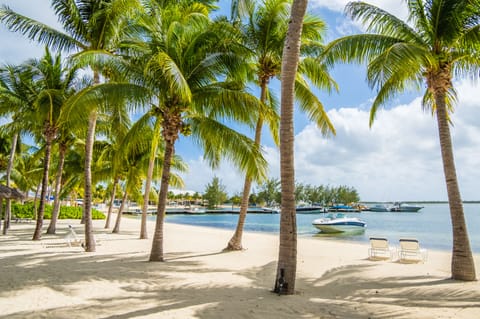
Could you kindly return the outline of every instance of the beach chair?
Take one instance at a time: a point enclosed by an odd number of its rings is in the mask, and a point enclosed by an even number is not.
[[[68,225],[69,229],[67,233],[64,237],[64,239],[66,243],[69,247],[76,246],[82,246],[83,241],[78,237],[75,231],[71,225]]]
[[[399,239],[400,246],[399,253],[399,262],[418,262],[420,261],[425,262],[427,259],[427,250],[420,247],[419,241],[416,239]]]
[[[369,253],[369,259],[374,260],[389,260],[393,259],[395,251],[395,249],[390,247],[387,239],[385,238],[371,237],[370,240],[370,247],[368,251]]]

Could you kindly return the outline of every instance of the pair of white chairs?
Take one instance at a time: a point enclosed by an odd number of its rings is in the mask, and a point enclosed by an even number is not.
[[[426,262],[428,255],[427,250],[420,247],[419,241],[416,239],[399,239],[399,245],[400,245],[398,250],[390,246],[387,238],[371,237],[370,239],[369,258],[372,260],[394,260],[396,256],[399,262]]]

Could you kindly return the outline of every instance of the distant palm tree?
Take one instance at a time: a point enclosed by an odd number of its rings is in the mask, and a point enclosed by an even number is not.
[[[260,5],[250,5],[245,24],[239,28],[243,31],[243,43],[250,51],[252,69],[251,74],[255,75],[254,83],[260,87],[260,103],[266,106],[256,111],[257,121],[255,129],[255,144],[260,147],[262,130],[264,122],[268,123],[275,141],[278,140],[278,118],[275,98],[271,96],[269,86],[272,79],[280,76],[283,47],[289,18],[290,0],[266,0]],[[326,28],[324,22],[314,16],[308,15],[303,25],[304,31],[302,38],[303,50],[301,66],[296,77],[296,89],[295,96],[300,106],[321,129],[323,133],[335,132],[327,116],[322,104],[309,88],[307,78],[316,86],[330,90],[336,86],[331,79],[327,71],[323,65],[314,60],[315,56],[322,47],[320,43],[322,31]],[[243,227],[247,212],[252,181],[252,177],[246,176],[243,189],[239,218],[235,232],[227,246],[227,250],[243,250],[242,243]],[[236,22],[237,27],[240,22]]]
[[[25,64],[25,67],[29,69],[35,79],[36,88],[38,93],[33,105],[34,118],[42,125],[39,128],[42,136],[45,155],[43,161],[44,166],[39,208],[37,212],[36,225],[33,240],[40,240],[42,231],[43,218],[47,194],[47,189],[49,185],[49,174],[51,159],[51,151],[53,143],[57,136],[60,126],[59,121],[63,106],[68,97],[74,93],[74,88],[77,68],[65,68],[62,64],[61,55],[52,56],[47,48],[45,54],[40,60],[32,60]]]
[[[407,88],[419,88],[426,87],[422,106],[436,115],[439,137],[453,230],[453,245],[451,271],[453,279],[469,281],[477,279],[471,250],[455,168],[452,143],[449,127],[456,97],[456,92],[453,86],[453,79],[467,76],[475,79],[479,79],[480,61],[478,57],[480,44],[479,30],[480,26],[480,1],[460,0],[408,0],[409,17],[408,24],[389,13],[375,6],[360,2],[352,2],[347,5],[346,12],[354,19],[359,20],[367,25],[367,34],[352,35],[335,40],[329,46],[327,58],[332,63],[334,60],[368,62],[367,78],[370,85],[379,90],[370,110],[370,125],[372,125],[378,108]]]
[[[14,168],[15,152],[18,146],[21,134],[26,134],[34,127],[37,122],[31,117],[32,114],[33,102],[36,97],[32,92],[36,92],[33,88],[33,79],[30,72],[26,70],[21,66],[5,65],[0,70],[0,116],[10,116],[13,120],[2,127],[3,131],[12,136],[10,152],[6,173],[6,185],[10,187],[12,172]],[[3,234],[6,234],[10,226],[11,208],[11,203],[10,199],[6,199],[6,206],[4,222]]]
[[[307,0],[294,0],[291,11],[291,16],[285,41],[282,57],[281,88],[281,105],[280,138],[281,182],[281,208],[280,231],[279,253],[276,278],[274,285],[274,291],[278,293],[294,294],[295,289],[297,258],[297,237],[296,216],[294,162],[294,140],[293,117],[295,89],[295,83],[300,54],[303,19],[305,15],[307,4]]]

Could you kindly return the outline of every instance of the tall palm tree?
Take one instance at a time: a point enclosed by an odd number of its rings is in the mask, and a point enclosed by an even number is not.
[[[291,17],[285,40],[282,58],[281,85],[281,109],[280,132],[281,186],[281,208],[280,231],[279,253],[276,278],[274,285],[274,291],[278,293],[294,294],[295,290],[297,255],[297,239],[295,193],[294,160],[294,144],[293,111],[295,91],[295,81],[299,62],[301,42],[303,19],[305,15],[307,4],[307,0],[294,0],[291,11]]]
[[[180,134],[191,135],[194,139],[205,151],[205,159],[218,166],[221,156],[229,158],[239,167],[251,176],[265,177],[265,163],[259,149],[253,146],[251,140],[224,125],[221,120],[227,118],[253,122],[248,108],[258,103],[253,96],[244,93],[241,85],[233,80],[232,70],[237,70],[241,62],[231,51],[237,47],[231,27],[226,23],[212,23],[208,17],[208,8],[197,3],[192,4],[182,3],[171,6],[160,6],[152,0],[148,5],[149,10],[146,15],[139,17],[134,29],[137,33],[133,35],[126,45],[127,51],[133,60],[142,61],[142,83],[150,88],[158,102],[159,111],[162,121],[162,137],[165,144],[157,213],[157,220],[150,257],[150,261],[163,261],[163,226],[172,159],[175,152],[174,146]]]
[[[451,137],[449,127],[456,97],[453,80],[468,76],[475,79],[479,78],[480,61],[478,57],[480,40],[480,1],[462,0],[408,0],[409,19],[407,23],[380,8],[361,2],[352,2],[347,5],[346,11],[351,17],[364,23],[369,33],[349,36],[335,40],[330,44],[327,57],[331,63],[335,60],[368,62],[367,78],[370,85],[379,90],[370,110],[370,126],[373,123],[377,109],[398,94],[409,88],[419,88],[426,87],[422,104],[425,109],[429,109],[435,115],[437,120],[442,158],[449,203],[453,233],[453,245],[451,271],[453,279],[469,281],[476,279],[475,267],[470,246],[461,197],[456,174]]]
[[[10,30],[24,34],[30,39],[46,44],[52,48],[60,50],[77,51],[77,58],[81,58],[82,53],[94,51],[106,51],[114,49],[121,30],[125,26],[127,17],[139,7],[138,1],[130,0],[106,0],[102,1],[82,0],[52,0],[52,6],[59,20],[66,32],[59,31],[44,24],[19,14],[4,5],[0,11],[0,19]],[[91,170],[93,147],[95,136],[95,128],[98,115],[96,108],[91,108],[88,120],[85,148],[85,184],[84,188],[85,248],[89,252],[95,251],[95,243],[92,233],[93,229],[91,217],[92,199],[92,174]],[[94,69],[94,83],[100,83],[100,77],[98,70]]]
[[[270,82],[275,78],[280,76],[281,68],[282,54],[289,18],[290,0],[266,0],[260,5],[250,7],[247,20],[242,29],[244,37],[243,42],[252,53],[252,74],[256,75],[255,83],[260,89],[260,102],[264,105],[268,105],[271,109],[270,113],[266,113],[263,109],[257,111],[258,117],[255,130],[255,143],[260,148],[263,123],[266,122],[269,126],[276,141],[277,137],[278,117],[269,114],[277,115],[276,106],[273,102],[269,88]],[[316,86],[330,90],[336,87],[324,66],[316,61],[312,61],[322,48],[321,42],[321,35],[325,28],[325,23],[315,16],[307,15],[303,24],[304,33],[301,40],[304,48],[301,65],[296,78],[296,99],[300,102],[300,106],[321,129],[323,133],[335,132],[327,116],[322,104],[309,88],[305,76]],[[243,250],[242,243],[243,227],[247,212],[252,180],[248,175],[245,179],[238,222],[235,232],[227,246],[227,250]]]

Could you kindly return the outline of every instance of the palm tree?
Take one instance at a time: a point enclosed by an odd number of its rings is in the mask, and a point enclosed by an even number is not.
[[[271,109],[269,113],[264,110],[258,110],[258,118],[255,130],[255,144],[260,147],[262,130],[264,121],[268,123],[276,141],[277,133],[278,119],[275,105],[268,86],[273,78],[279,77],[281,70],[282,53],[289,19],[290,0],[265,0],[262,6],[250,6],[247,23],[243,26],[244,40],[245,45],[252,53],[252,74],[258,75],[254,82],[260,87],[260,102],[264,105],[268,105]],[[308,86],[305,76],[309,78],[314,85],[330,90],[336,85],[330,78],[323,65],[312,60],[315,53],[322,49],[320,42],[322,32],[325,26],[323,22],[316,17],[308,15],[303,23],[304,35],[301,40],[304,48],[302,63],[296,78],[296,99],[300,102],[300,106],[321,129],[323,133],[335,132],[325,112],[321,103],[314,95]],[[242,243],[243,227],[247,212],[252,180],[248,175],[245,179],[238,222],[235,232],[227,246],[226,250],[243,250]]]
[[[159,196],[158,201],[156,225],[150,257],[150,261],[163,261],[163,226],[172,159],[175,153],[175,143],[180,134],[191,135],[194,139],[205,151],[205,159],[217,166],[222,156],[229,158],[241,169],[249,172],[251,176],[265,177],[265,163],[258,150],[248,138],[227,127],[219,120],[227,118],[251,122],[252,118],[248,108],[257,103],[255,98],[243,92],[243,88],[239,83],[232,80],[234,75],[231,71],[238,68],[241,62],[231,51],[238,47],[233,38],[232,28],[227,24],[219,22],[215,24],[208,19],[208,8],[199,4],[180,3],[173,6],[160,6],[153,0],[147,6],[149,10],[146,15],[140,17],[134,27],[135,34],[125,44],[125,50],[129,55],[132,65],[142,65],[141,82],[151,90],[157,101],[162,122],[161,134],[165,144]]]
[[[10,187],[12,170],[14,169],[14,165],[15,153],[20,135],[27,133],[36,122],[31,118],[33,101],[35,98],[33,87],[33,80],[31,74],[21,66],[6,65],[0,69],[0,116],[12,116],[12,121],[3,127],[4,131],[11,135],[12,139],[10,155],[6,172],[6,185]],[[6,234],[10,225],[11,208],[10,199],[6,199],[6,209],[5,213],[3,234]]]
[[[0,11],[0,19],[10,30],[24,34],[30,39],[46,44],[54,49],[63,50],[78,50],[77,59],[81,59],[83,53],[95,51],[106,51],[114,49],[116,42],[119,38],[120,31],[125,26],[127,17],[139,7],[138,1],[128,0],[107,0],[101,1],[79,0],[52,0],[52,6],[66,32],[59,31],[39,22],[19,14],[4,6]],[[93,148],[95,136],[95,128],[98,115],[96,108],[91,108],[88,120],[85,148],[85,185],[84,190],[85,248],[87,252],[95,252],[95,243],[92,232],[93,228],[91,219],[92,197],[92,172],[91,172]],[[94,69],[94,83],[100,83],[100,76],[99,71]]]
[[[281,105],[280,138],[281,176],[281,208],[280,231],[279,253],[276,278],[274,285],[274,291],[278,293],[294,294],[295,290],[297,255],[297,241],[295,191],[294,162],[294,144],[293,111],[295,91],[295,82],[299,61],[301,42],[303,19],[305,15],[307,5],[307,1],[303,0],[294,0],[291,11],[291,17],[286,36],[282,57],[281,86]]]
[[[39,60],[32,60],[24,66],[31,70],[32,74],[36,81],[38,92],[37,97],[34,103],[34,109],[35,117],[42,126],[41,130],[44,144],[43,175],[40,197],[40,204],[37,212],[36,225],[33,240],[40,240],[42,230],[44,210],[47,196],[47,190],[49,183],[49,174],[51,159],[51,151],[54,140],[57,136],[59,129],[59,120],[63,105],[69,96],[74,92],[73,87],[76,76],[76,68],[65,69],[62,64],[60,55],[53,57],[47,48],[44,57]]]
[[[335,40],[330,44],[327,57],[331,63],[335,60],[368,62],[367,78],[370,85],[379,90],[370,110],[370,125],[372,125],[378,108],[398,94],[409,88],[417,88],[426,87],[422,103],[423,108],[431,110],[437,120],[442,158],[450,209],[453,232],[453,245],[451,271],[453,279],[469,281],[475,280],[476,276],[457,178],[449,126],[457,93],[452,85],[454,79],[466,76],[478,79],[480,64],[478,57],[480,18],[480,1],[446,0],[408,0],[409,24],[377,7],[361,2],[352,2],[347,5],[346,12],[354,19],[359,20],[367,25],[367,34],[352,35]]]

